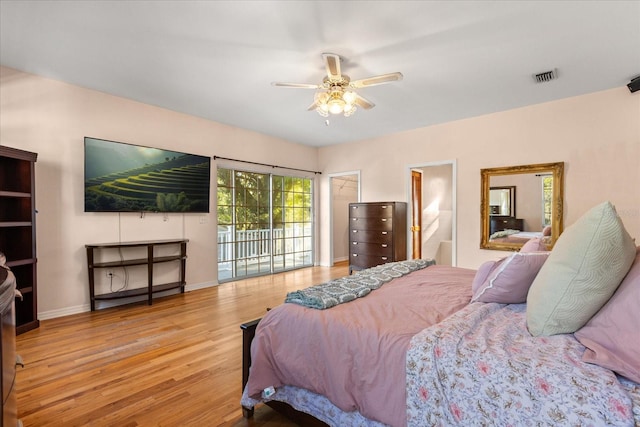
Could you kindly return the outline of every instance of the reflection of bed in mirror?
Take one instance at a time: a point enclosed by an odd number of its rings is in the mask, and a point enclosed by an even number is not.
[[[544,237],[542,232],[530,232],[515,230],[508,230],[507,229],[508,233],[501,234],[501,232],[496,232],[490,236],[490,241],[496,243],[516,244],[523,245],[528,241],[534,238],[539,238],[543,239]]]
[[[497,232],[507,230],[514,230],[525,231],[524,227],[524,223],[523,219],[519,218],[509,217],[495,216],[490,217],[490,234],[493,236]]]
[[[542,231],[538,232],[524,231],[524,221],[520,218],[497,216],[492,216],[490,219],[490,233],[489,240],[495,242],[517,244],[525,244],[529,239],[537,237],[542,237]]]

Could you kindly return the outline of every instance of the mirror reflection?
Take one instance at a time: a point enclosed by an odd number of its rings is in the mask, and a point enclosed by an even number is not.
[[[492,216],[516,216],[515,207],[515,194],[516,188],[515,186],[503,187],[497,187],[491,186],[490,189],[489,207],[490,209],[489,214]]]
[[[482,185],[481,206],[481,248],[504,250],[517,250],[530,239],[538,237],[551,249],[562,230],[563,180],[563,163],[554,163],[486,169],[481,170]]]

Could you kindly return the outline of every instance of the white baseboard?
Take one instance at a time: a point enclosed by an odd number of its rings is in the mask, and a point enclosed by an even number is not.
[[[213,282],[206,282],[195,284],[189,284],[185,286],[185,291],[191,291],[208,288],[211,287],[217,286],[220,284],[216,281],[211,281]]]
[[[44,320],[51,319],[90,311],[90,304],[86,303],[88,304],[78,305],[79,306],[66,307],[62,309],[50,310],[51,311],[38,312],[38,320]]]
[[[67,307],[60,309],[38,312],[38,320],[44,320],[51,319],[90,311],[90,303],[82,304],[82,305]],[[102,309],[128,304],[135,302],[144,301],[148,298],[146,295],[139,296],[114,300],[96,302],[96,309]],[[188,292],[203,289],[219,285],[219,282],[205,282],[203,283],[185,285],[185,292]],[[179,289],[153,294],[156,296],[165,296],[179,293]]]

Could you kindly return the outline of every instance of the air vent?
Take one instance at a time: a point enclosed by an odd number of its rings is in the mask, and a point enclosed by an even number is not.
[[[536,74],[532,75],[537,83],[542,83],[547,82],[553,80],[557,78],[557,69],[553,69],[553,70],[543,72]]]

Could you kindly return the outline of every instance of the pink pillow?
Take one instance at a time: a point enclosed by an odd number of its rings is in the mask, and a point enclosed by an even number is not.
[[[474,295],[476,292],[485,281],[491,273],[496,267],[499,263],[503,261],[506,257],[496,261],[488,261],[482,264],[477,271],[472,284],[472,291]]]
[[[532,238],[523,245],[520,250],[521,253],[526,253],[544,251],[548,251],[546,244],[539,238]]]
[[[473,289],[476,279],[472,285],[473,293],[472,301],[504,303],[508,304],[513,303],[525,303],[529,289],[540,269],[548,257],[549,252],[530,252],[526,253],[516,252],[510,256],[501,260],[495,262],[484,280],[480,285]],[[479,273],[483,270],[484,264],[475,276],[479,278]]]
[[[600,365],[636,382],[640,382],[640,317],[640,247],[637,247],[636,258],[629,271],[612,297],[588,322],[585,326],[575,332],[575,337],[587,348],[581,359],[586,362]]]

